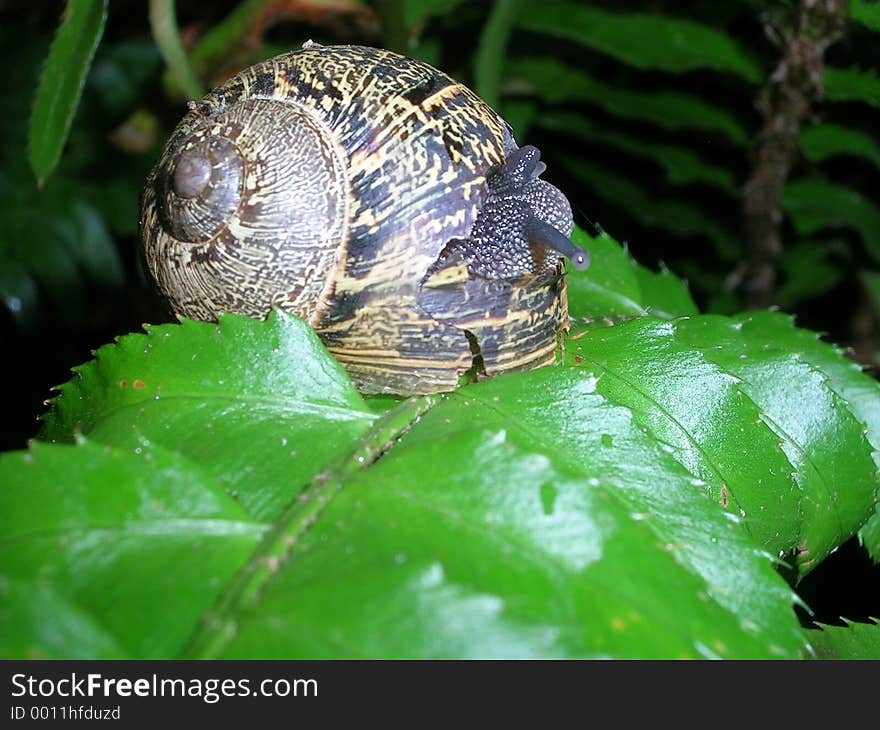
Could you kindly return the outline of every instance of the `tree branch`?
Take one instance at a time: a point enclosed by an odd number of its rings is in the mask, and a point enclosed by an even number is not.
[[[796,28],[787,34],[787,44],[783,57],[759,94],[757,106],[763,117],[763,126],[754,143],[752,172],[744,191],[744,213],[747,254],[736,277],[742,284],[748,308],[764,308],[772,304],[776,289],[777,265],[783,249],[780,234],[780,225],[783,218],[781,203],[784,187],[797,151],[801,125],[808,116],[814,103],[822,98],[824,53],[828,46],[842,35],[846,22],[849,0],[800,0]]]

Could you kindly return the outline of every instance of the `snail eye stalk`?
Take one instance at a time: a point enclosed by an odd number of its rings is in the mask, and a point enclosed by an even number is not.
[[[571,240],[552,226],[532,215],[525,224],[527,239],[532,243],[542,245],[555,251],[568,259],[575,270],[582,271],[589,267],[590,259],[587,251],[573,244]]]

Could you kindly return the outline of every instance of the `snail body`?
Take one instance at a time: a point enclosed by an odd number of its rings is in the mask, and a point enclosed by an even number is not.
[[[487,375],[553,363],[558,331],[568,323],[562,255],[570,258],[577,269],[587,266],[586,252],[571,245],[572,212],[563,194],[539,177],[544,168],[534,147],[517,147],[508,125],[471,91],[428,65],[381,49],[307,44],[303,49],[248,68],[194,104],[174,131],[147,182],[142,202],[141,237],[146,268],[177,314],[210,322],[226,311],[263,318],[276,306],[305,318],[363,392],[409,394],[451,390],[474,364]]]

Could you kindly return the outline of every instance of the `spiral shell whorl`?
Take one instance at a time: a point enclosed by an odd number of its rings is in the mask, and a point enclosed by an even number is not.
[[[261,98],[242,98],[226,107],[208,107],[207,115],[195,110],[184,120],[166,148],[147,187],[142,226],[146,264],[178,314],[202,320],[214,320],[222,311],[234,311],[251,316],[263,316],[274,306],[280,306],[314,322],[325,305],[330,276],[343,252],[347,224],[346,167],[329,131],[311,112],[289,101]],[[148,221],[158,217],[159,226]]]
[[[468,240],[488,200],[488,177],[518,148],[505,121],[469,89],[430,65],[383,50],[361,46],[312,46],[246,68],[209,94],[182,120],[149,179],[142,204],[141,235],[148,270],[177,314],[212,322],[224,311],[263,318],[274,305],[305,318],[363,393],[434,393],[455,388],[463,372],[481,366],[486,374],[541,366],[555,361],[557,331],[567,320],[564,279],[558,266],[496,290],[497,283],[455,267],[427,282],[425,277],[451,242]],[[535,201],[560,213],[559,226],[571,219],[546,189]]]
[[[176,160],[163,178],[163,198],[165,205],[160,208],[160,214],[170,233],[178,240],[190,243],[202,243],[208,241],[227,225],[229,220],[238,210],[241,203],[244,172],[244,161],[239,151],[231,141],[222,137],[205,137],[194,135],[179,152]]]

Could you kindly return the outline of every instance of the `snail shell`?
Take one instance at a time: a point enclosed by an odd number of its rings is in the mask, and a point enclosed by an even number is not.
[[[223,311],[263,318],[276,306],[307,320],[363,392],[408,394],[451,390],[475,363],[487,374],[534,367],[554,361],[558,330],[568,321],[560,255],[571,229],[571,210],[560,192],[537,177],[544,169],[535,156],[515,186],[504,181],[505,163],[518,149],[507,124],[470,90],[426,64],[382,50],[350,46],[323,47],[310,44],[301,51],[280,56],[247,69],[194,104],[170,138],[148,180],[142,201],[141,234],[145,266],[177,314],[202,321],[214,321]],[[560,237],[556,244],[528,245],[495,233],[523,217],[538,238]],[[536,218],[530,205],[544,210]]]

